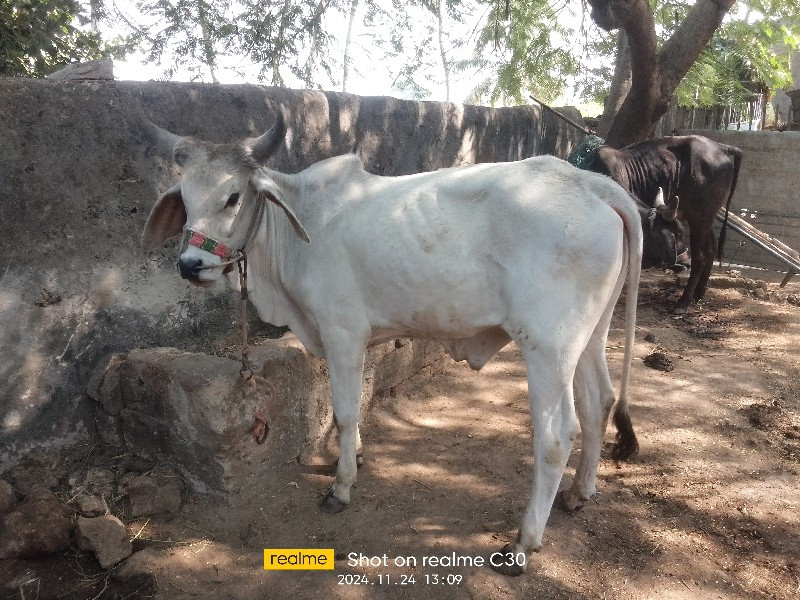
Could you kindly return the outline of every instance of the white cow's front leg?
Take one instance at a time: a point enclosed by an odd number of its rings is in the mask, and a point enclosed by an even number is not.
[[[350,502],[350,489],[356,479],[358,460],[357,455],[360,450],[360,437],[358,426],[365,350],[363,346],[354,351],[347,351],[346,344],[339,344],[335,351],[328,354],[327,358],[332,394],[332,405],[339,436],[339,456],[335,482],[321,503],[321,509],[325,512],[332,513],[341,512]]]

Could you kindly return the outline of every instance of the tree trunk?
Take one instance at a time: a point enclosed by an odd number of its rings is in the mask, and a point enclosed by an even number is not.
[[[210,75],[213,83],[217,84],[218,82],[215,69],[216,65],[216,53],[214,47],[214,43],[211,37],[211,25],[208,18],[206,3],[202,0],[197,1],[197,8],[198,20],[201,28],[202,40],[202,44],[204,60],[209,69]]]
[[[443,13],[445,4],[445,0],[438,0],[437,12],[438,26],[438,38],[440,53],[445,80],[446,94],[445,100],[449,102],[450,100],[450,74],[449,65],[446,56],[443,37]]]
[[[350,9],[349,20],[344,50],[343,67],[342,92],[346,92],[346,88],[351,58],[350,57],[350,52],[352,37],[359,0],[351,0]]]
[[[660,118],[666,113],[673,92],[709,41],[735,0],[698,0],[671,38],[658,51],[654,19],[647,0],[588,0],[592,8],[591,18],[601,27],[607,30],[620,29],[625,32],[628,40],[631,65],[631,87],[615,118],[605,113],[613,113],[613,103],[609,102],[605,108],[603,118],[612,122],[606,137],[607,144],[617,148],[647,139]]]
[[[618,33],[617,48],[615,58],[615,69],[610,88],[610,92],[604,103],[604,110],[597,127],[597,136],[607,138],[613,122],[630,90],[631,84],[631,55],[626,36],[623,30]]]

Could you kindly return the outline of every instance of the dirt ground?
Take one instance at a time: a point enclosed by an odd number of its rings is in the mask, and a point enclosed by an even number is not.
[[[800,308],[781,299],[757,300],[750,290],[724,278],[691,313],[679,319],[667,313],[678,294],[671,276],[647,274],[642,285],[631,398],[632,414],[642,450],[631,462],[616,464],[605,458],[598,469],[598,495],[574,515],[553,510],[545,533],[544,548],[531,559],[527,574],[512,580],[483,566],[448,566],[447,560],[485,557],[514,536],[530,491],[532,457],[524,364],[514,346],[507,347],[479,373],[451,361],[434,376],[414,378],[382,399],[362,426],[366,462],[360,470],[351,507],[339,515],[323,515],[316,506],[331,480],[332,467],[289,463],[275,470],[258,495],[231,499],[229,507],[190,496],[178,515],[127,520],[136,550],[148,550],[109,572],[101,572],[92,557],[73,548],[63,555],[39,561],[0,561],[0,581],[9,581],[28,570],[39,576],[39,583],[21,589],[0,587],[0,598],[41,598],[276,599],[289,598],[528,599],[533,598],[708,599],[796,598],[800,596],[800,363]],[[263,548],[316,548],[335,548],[335,571],[263,571]],[[622,356],[622,321],[614,323],[609,342],[609,363],[617,387]],[[89,445],[80,460],[121,468],[127,457]],[[675,367],[667,372],[646,367],[642,358],[653,351],[662,351]],[[350,553],[360,554],[388,566],[347,566]],[[564,488],[572,479],[579,443],[562,482]],[[416,558],[417,566],[394,566],[394,560]],[[430,557],[438,557],[443,566],[422,565]]]

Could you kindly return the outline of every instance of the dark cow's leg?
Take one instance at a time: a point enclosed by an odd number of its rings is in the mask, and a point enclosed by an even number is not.
[[[690,222],[689,247],[692,257],[692,269],[689,275],[689,279],[678,302],[672,310],[673,314],[680,315],[684,314],[691,303],[700,298],[705,293],[712,267],[714,266],[714,239],[710,225]],[[702,287],[699,282],[703,282]]]
[[[697,286],[694,291],[693,300],[696,302],[702,299],[706,291],[712,270],[713,270],[714,254],[714,250],[716,246],[716,239],[713,231],[710,231],[704,252],[706,259],[698,281]]]
[[[672,314],[685,314],[693,298],[694,290],[699,279],[700,263],[700,253],[694,237],[691,237],[690,242],[691,268],[688,280],[680,298],[672,310]]]

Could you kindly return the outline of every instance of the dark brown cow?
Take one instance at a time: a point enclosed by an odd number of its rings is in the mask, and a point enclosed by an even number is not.
[[[677,218],[688,224],[690,231],[691,274],[681,297],[672,311],[677,314],[685,313],[691,302],[700,300],[704,295],[713,265],[715,240],[713,230],[715,216],[722,206],[726,206],[726,214],[736,185],[742,154],[739,148],[719,143],[697,135],[658,138],[634,144],[619,150],[606,146],[599,147],[590,170],[608,175],[647,205],[653,206],[660,187],[668,199],[679,198]],[[719,247],[721,251],[725,233],[723,224]]]

